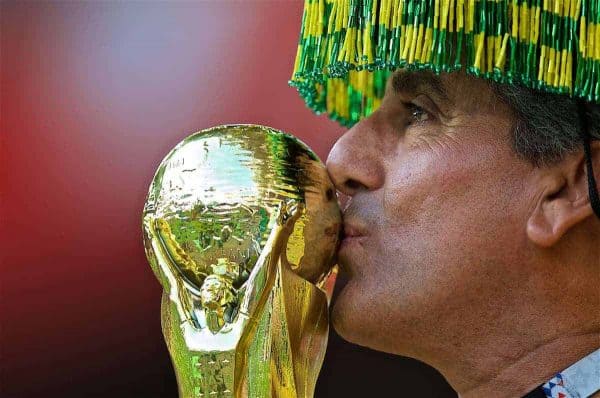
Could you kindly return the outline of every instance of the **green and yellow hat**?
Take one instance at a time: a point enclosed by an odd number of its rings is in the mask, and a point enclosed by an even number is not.
[[[466,73],[502,83],[518,84],[548,92],[565,94],[591,102],[600,103],[600,0],[306,0],[296,60],[290,84],[296,87],[306,104],[317,113],[325,112],[332,118],[349,127],[379,107],[389,74],[397,68],[427,69],[437,73],[463,69]]]

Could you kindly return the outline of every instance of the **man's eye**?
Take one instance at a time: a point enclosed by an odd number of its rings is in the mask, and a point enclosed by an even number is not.
[[[428,112],[426,110],[419,106],[413,103],[408,103],[407,102],[406,107],[410,115],[410,123],[414,123],[415,122],[420,123],[429,120],[430,116]]]

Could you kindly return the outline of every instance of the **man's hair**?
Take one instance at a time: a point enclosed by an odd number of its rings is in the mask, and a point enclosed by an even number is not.
[[[493,90],[499,95],[500,99],[511,107],[517,118],[514,126],[512,140],[515,151],[525,159],[537,166],[548,165],[560,161],[568,154],[583,148],[581,129],[586,128],[591,140],[600,140],[600,105],[586,103],[563,95],[542,92],[521,86],[492,83]],[[586,117],[585,123],[581,120]]]

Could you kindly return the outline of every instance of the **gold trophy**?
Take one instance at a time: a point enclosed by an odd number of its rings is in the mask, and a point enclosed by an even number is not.
[[[221,126],[195,133],[178,144],[162,161],[153,179],[143,213],[144,244],[150,265],[163,287],[161,316],[163,333],[175,368],[180,397],[312,397],[325,352],[328,333],[328,302],[335,277],[334,257],[339,238],[341,217],[334,190],[324,166],[309,148],[294,137],[267,127],[252,125]]]

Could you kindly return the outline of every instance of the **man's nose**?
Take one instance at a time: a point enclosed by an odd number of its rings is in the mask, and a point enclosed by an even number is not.
[[[377,132],[372,119],[368,118],[358,123],[338,139],[331,151],[326,162],[328,172],[337,190],[346,195],[352,196],[361,191],[375,190],[383,185],[384,179],[384,174],[382,166],[382,154],[379,150],[381,137]]]

